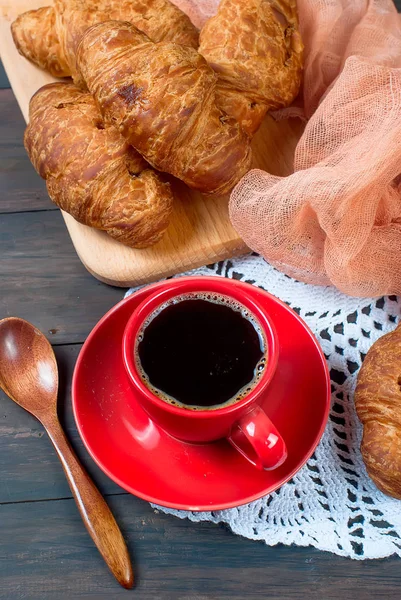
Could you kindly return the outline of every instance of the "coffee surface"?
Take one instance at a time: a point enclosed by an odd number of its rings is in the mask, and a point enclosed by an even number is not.
[[[256,384],[264,368],[265,362],[265,342],[258,324],[252,320],[244,307],[227,298],[210,294],[205,298],[180,299],[163,307],[150,321],[141,333],[137,347],[137,360],[146,385],[159,396],[173,404],[181,404],[189,408],[217,408],[225,404],[239,400]]]

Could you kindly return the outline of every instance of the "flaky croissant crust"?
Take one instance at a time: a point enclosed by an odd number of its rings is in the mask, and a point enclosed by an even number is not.
[[[49,72],[54,77],[67,77],[71,75],[71,71],[69,66],[56,29],[56,13],[53,7],[45,7],[34,10],[31,10],[21,14],[17,18],[11,25],[11,30],[15,46],[20,54],[44,70]]]
[[[226,194],[250,167],[251,157],[250,141],[235,119],[228,116],[217,107],[215,98],[216,76],[203,57],[193,49],[166,42],[153,43],[149,38],[129,23],[111,21],[92,26],[86,31],[80,43],[77,54],[77,63],[84,81],[93,95],[107,123],[115,125],[126,139],[156,168],[174,175],[191,187],[208,194]]]
[[[396,330],[380,338],[370,349],[365,359],[359,374],[355,397],[355,404],[358,416],[364,427],[361,448],[362,455],[369,475],[381,491],[401,500],[401,325]]]
[[[162,182],[159,176],[133,148],[129,146],[115,128],[106,127],[91,95],[80,90],[73,84],[55,83],[42,87],[30,101],[30,121],[25,133],[24,142],[31,161],[38,173],[45,179],[50,197],[61,208],[83,224],[103,230],[115,239],[127,245],[138,248],[150,246],[160,239],[167,227],[172,208],[172,197],[169,184]]]
[[[21,54],[56,77],[72,76],[78,83],[75,60],[77,46],[85,30],[95,23],[116,19],[131,22],[154,41],[169,41],[198,48],[198,32],[186,14],[168,0],[54,0],[54,6],[29,11],[20,15],[12,24],[12,34],[16,47]]]
[[[303,61],[303,46],[298,28],[298,20],[295,0],[221,0],[216,15],[207,21],[201,31],[199,51],[218,75],[217,102],[220,108],[238,120],[249,135],[253,135],[259,126],[268,110],[284,107],[292,103],[299,91],[301,80]]]

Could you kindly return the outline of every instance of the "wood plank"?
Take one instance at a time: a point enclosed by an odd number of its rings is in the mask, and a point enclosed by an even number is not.
[[[0,60],[0,89],[6,88],[10,88],[10,84],[9,82],[3,66]]]
[[[310,549],[276,547],[270,548],[262,544],[233,535],[224,528],[207,523],[195,524],[162,514],[155,514],[148,504],[130,496],[114,496],[108,500],[127,540],[131,555],[134,559],[138,588],[128,592],[119,587],[107,570],[83,527],[73,500],[14,504],[1,507],[1,576],[0,599],[21,598],[32,600],[69,600],[77,598],[115,599],[124,598],[135,598],[139,600],[210,600],[236,599],[303,600],[332,600],[357,598],[361,600],[399,599],[399,560],[394,558],[383,561],[353,561]]]
[[[49,499],[70,498],[71,494],[59,461],[51,444],[41,424],[33,417],[13,402],[0,390],[0,505],[4,503],[29,501]],[[81,345],[55,346],[55,350],[60,376],[60,383],[58,405],[60,418],[71,442],[79,457],[93,478],[103,494],[118,493],[126,493],[120,487],[112,482],[95,464],[86,451],[78,434],[72,412],[71,399],[71,383],[73,370]]]
[[[52,343],[82,343],[90,331],[103,314],[123,297],[123,290],[107,286],[92,278],[79,261],[64,225],[59,211],[46,211],[0,215],[0,318],[11,316],[19,316],[30,321],[47,334]]]
[[[309,549],[291,548],[272,548],[232,535],[224,528],[205,523],[194,524],[161,514],[155,514],[147,503],[128,495],[107,497],[109,502],[128,540],[131,554],[135,555],[139,580],[135,596],[141,599],[186,600],[264,598],[328,600],[341,597],[352,599],[356,584],[358,588],[358,599],[399,598],[399,560],[373,561],[351,561]],[[114,599],[129,594],[118,588],[108,573],[86,534],[72,500],[41,502],[40,498],[70,498],[70,493],[55,455],[39,424],[30,416],[0,393],[0,502],[6,502],[0,508],[0,579],[0,599],[8,599],[18,593],[31,600],[83,598]],[[61,375],[59,405],[61,415],[70,439],[103,493],[118,493],[119,489],[102,474],[87,455],[77,434],[70,407],[70,384],[73,367],[80,345],[55,347]]]
[[[1,133],[0,140],[0,213],[43,210],[58,210],[48,197],[45,182],[37,175],[28,158],[23,143],[23,138],[25,127],[25,123],[12,90],[3,88],[0,92]]]
[[[213,262],[244,253],[248,248],[230,223],[228,212],[228,198],[206,198],[177,181],[173,186],[175,201],[170,225],[162,240],[152,248],[137,250],[122,245],[104,233],[77,223],[72,217],[63,213],[66,224],[78,254],[89,271],[100,280],[115,285],[125,286],[144,283]],[[29,101],[32,95],[38,88],[52,80],[52,78],[18,54],[11,37],[10,24],[19,13],[43,4],[43,0],[0,0],[0,52],[8,76],[24,116],[27,121]],[[282,176],[291,172],[293,152],[302,130],[302,125],[296,120],[276,122],[268,116],[253,140],[253,166]]]
[[[399,558],[383,561],[352,561],[309,549],[277,547],[273,548],[232,535],[225,528],[206,523],[195,524],[154,512],[146,502],[125,494],[107,497],[128,541],[131,554],[135,557],[139,579],[135,597],[145,600],[158,599],[174,600],[259,599],[265,598],[326,600],[353,597],[354,589],[358,585],[358,599],[398,598],[399,572]],[[0,505],[0,540],[0,597],[8,600],[19,592],[31,600],[83,598],[116,599],[129,594],[118,587],[108,573],[86,534],[72,500],[39,501],[40,499],[69,498],[70,492],[50,444],[36,420],[0,393]],[[55,347],[60,373],[59,412],[73,446],[104,494],[118,494],[122,491],[101,473],[87,454],[78,436],[72,415],[70,399],[70,385],[73,367],[81,345]]]

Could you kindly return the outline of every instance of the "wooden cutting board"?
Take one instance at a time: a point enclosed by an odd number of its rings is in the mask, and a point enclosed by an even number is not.
[[[74,246],[83,264],[96,277],[103,282],[122,287],[141,284],[227,258],[242,254],[249,250],[230,223],[228,215],[228,197],[206,198],[177,181],[173,185],[175,205],[171,223],[163,239],[156,245],[148,249],[137,250],[126,247],[111,238],[106,234],[78,223],[69,215],[62,211],[63,216]],[[0,0],[0,55],[21,110],[26,121],[28,117],[29,99],[38,88],[54,80],[51,76],[36,67],[17,53],[11,36],[10,25],[17,15],[28,10],[51,4],[45,0]],[[254,166],[278,175],[286,175],[291,172],[294,149],[302,131],[302,124],[297,120],[276,122],[268,116],[253,141]]]

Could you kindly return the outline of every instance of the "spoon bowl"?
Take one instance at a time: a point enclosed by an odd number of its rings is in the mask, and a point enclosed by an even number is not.
[[[121,585],[126,588],[131,588],[133,584],[133,572],[126,544],[119,528],[106,502],[78,460],[61,427],[57,414],[58,370],[54,352],[46,337],[35,327],[23,319],[11,317],[0,321],[0,386],[6,394],[20,406],[32,414],[42,423],[50,438],[61,462],[71,490],[77,504],[80,513],[88,532],[111,571]]]
[[[42,412],[51,409],[56,410],[58,386],[58,373],[56,361],[52,347],[45,336],[36,328],[22,319],[11,317],[0,321],[0,386],[11,399],[39,419]]]

